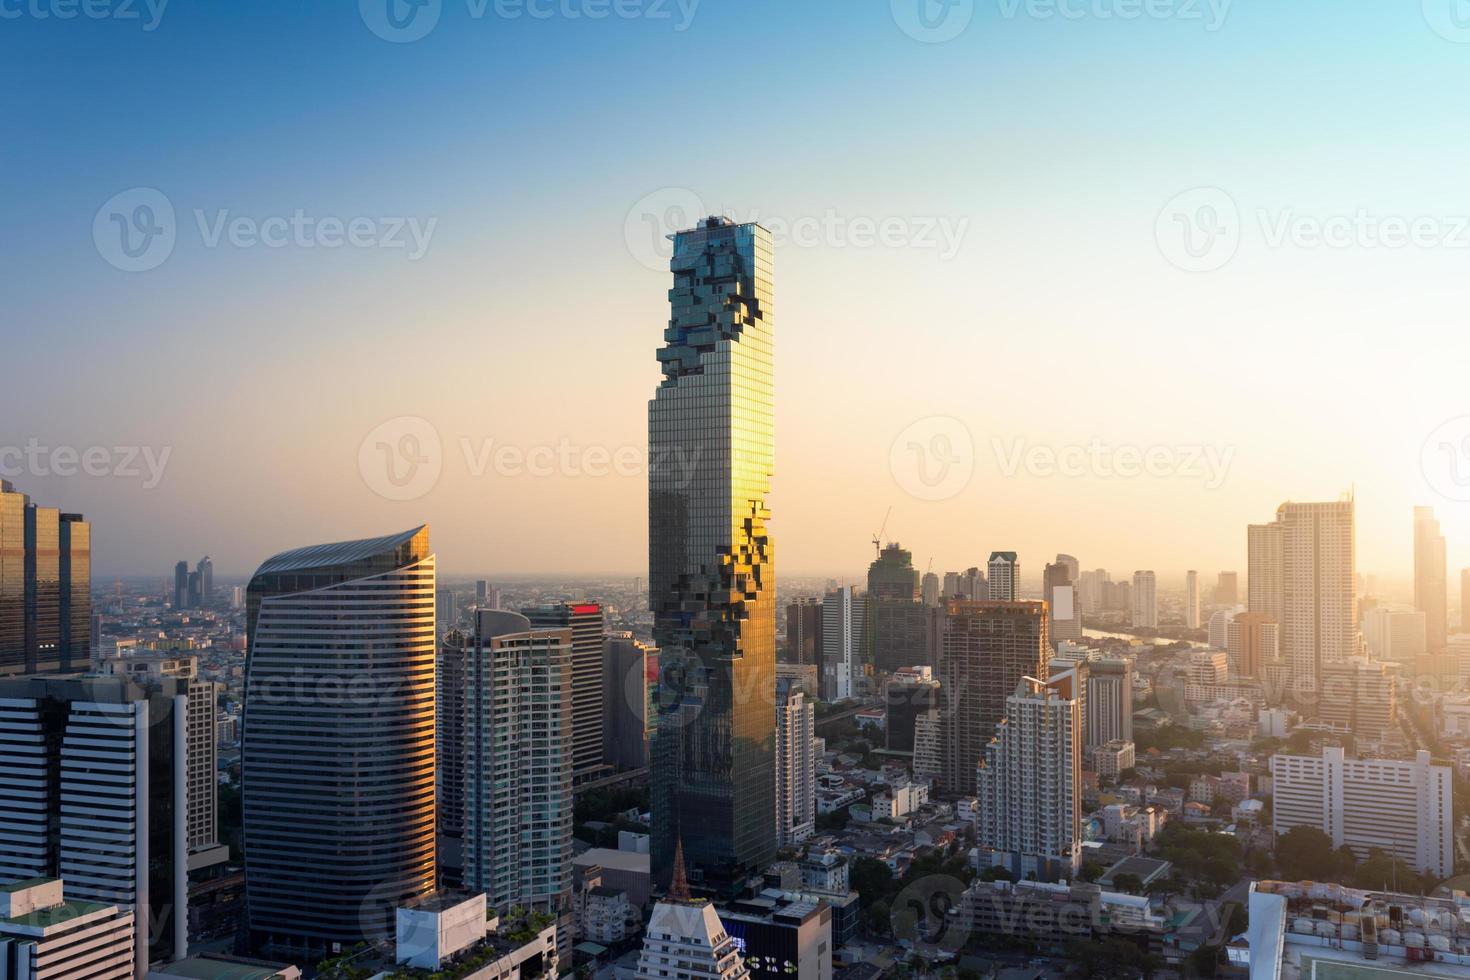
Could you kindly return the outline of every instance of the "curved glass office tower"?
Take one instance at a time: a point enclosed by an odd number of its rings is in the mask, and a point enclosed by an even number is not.
[[[426,526],[384,538],[309,547],[276,555],[258,568],[247,591],[248,644],[242,764],[242,793],[248,919],[253,943],[312,956],[391,933],[393,906],[435,889],[435,567]]]
[[[661,883],[670,880],[676,842],[681,838],[692,880],[718,892],[731,891],[774,858],[776,848],[774,782],[775,722],[775,584],[766,499],[774,466],[773,415],[772,248],[766,229],[711,217],[696,228],[674,235],[671,317],[658,358],[664,375],[649,408],[650,472],[650,600],[661,661],[657,726],[652,748],[653,870]]]

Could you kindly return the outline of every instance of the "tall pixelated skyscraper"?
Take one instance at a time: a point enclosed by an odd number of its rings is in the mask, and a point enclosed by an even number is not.
[[[681,839],[693,882],[720,891],[733,890],[775,856],[775,585],[767,497],[774,468],[772,249],[767,229],[714,217],[673,236],[671,315],[658,356],[663,377],[650,404],[649,592],[661,669],[652,756],[653,872],[659,882],[670,880],[677,840]]]

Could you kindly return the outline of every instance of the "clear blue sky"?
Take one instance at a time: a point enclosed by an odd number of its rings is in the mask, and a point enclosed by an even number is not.
[[[1221,272],[1194,277],[1161,261],[1152,229],[1164,202],[1193,186],[1225,187],[1242,211],[1470,215],[1464,176],[1470,44],[1456,43],[1451,0],[1236,0],[1217,31],[1187,17],[1106,18],[1130,0],[1069,0],[1079,18],[1008,16],[1012,0],[977,0],[970,26],[948,43],[922,43],[900,30],[888,0],[701,0],[685,31],[673,0],[667,19],[505,18],[450,0],[422,41],[390,44],[369,30],[356,2],[172,0],[151,32],[138,20],[44,17],[68,0],[0,0],[0,204],[5,303],[0,443],[170,446],[167,480],[146,491],[125,479],[13,477],[38,497],[94,516],[102,572],[166,570],[173,558],[212,552],[220,568],[244,573],[277,548],[431,522],[451,571],[637,570],[643,562],[641,481],[466,482],[451,473],[462,434],[514,443],[641,444],[667,278],[628,256],[628,214],[649,193],[679,187],[736,216],[944,216],[969,222],[958,256],[844,246],[778,249],[779,461],[776,532],[791,572],[857,567],[884,509],[896,500],[893,534],[940,566],[966,567],[1002,545],[1031,553],[1030,568],[1062,549],[1095,566],[1243,567],[1244,521],[1267,519],[1283,498],[1326,498],[1358,484],[1365,565],[1399,573],[1412,502],[1440,504],[1453,560],[1470,558],[1470,516],[1425,492],[1416,463],[1425,433],[1470,407],[1464,383],[1468,250],[1266,250],[1252,217],[1238,258]],[[960,416],[986,448],[992,432],[1070,444],[1100,433],[1116,443],[1224,443],[1240,449],[1227,494],[1182,485],[985,483],[943,503],[908,501],[887,470],[890,443],[907,422],[934,414]],[[416,262],[395,251],[207,247],[193,213],[263,218],[302,210],[314,217],[433,217],[432,248]],[[446,477],[430,495],[408,503],[379,500],[357,477],[358,442],[377,423],[401,414],[430,418],[446,440]],[[125,273],[98,256],[92,221],[112,195],[134,188],[158,188],[177,210],[177,247],[158,269]],[[1157,545],[1121,529],[1160,521]],[[1104,507],[1119,518],[1100,529],[1087,508]],[[1176,15],[1193,0],[1158,0]]]

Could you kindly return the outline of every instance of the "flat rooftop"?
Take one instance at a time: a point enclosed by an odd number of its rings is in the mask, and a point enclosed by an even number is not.
[[[285,967],[279,964],[240,958],[207,956],[186,958],[149,972],[167,976],[190,978],[194,980],[266,980],[279,974]]]

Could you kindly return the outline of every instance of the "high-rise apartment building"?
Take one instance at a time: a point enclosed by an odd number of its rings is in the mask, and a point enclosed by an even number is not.
[[[90,527],[82,516],[36,505],[7,481],[0,480],[0,675],[85,669],[90,661]]]
[[[823,663],[822,650],[823,616],[821,599],[810,597],[801,597],[787,605],[785,655],[788,663],[819,666]]]
[[[991,554],[987,566],[988,600],[993,601],[1016,601],[1018,597],[1019,577],[1019,565],[1017,553],[996,551]]]
[[[436,631],[437,651],[435,677],[435,804],[438,871],[441,885],[459,887],[463,882],[463,837],[465,817],[465,783],[467,656],[472,644],[472,632],[456,628]]]
[[[382,538],[311,546],[276,555],[259,566],[247,588],[247,646],[241,770],[248,929],[255,943],[311,958],[363,940],[392,934],[394,909],[435,891],[435,563],[426,526]]]
[[[603,663],[606,628],[602,605],[596,601],[564,602],[525,608],[522,612],[536,629],[568,628],[572,631],[573,779],[579,782],[598,777],[605,770],[603,742],[604,718],[604,688]]]
[[[1197,570],[1188,570],[1186,576],[1185,628],[1193,630],[1200,628],[1200,615],[1201,609],[1199,583],[1199,574]]]
[[[777,682],[776,701],[776,815],[778,844],[783,847],[799,844],[811,837],[815,830],[816,804],[815,707],[789,678],[782,678]]]
[[[136,976],[143,977],[150,962],[170,962],[187,955],[188,868],[191,813],[189,794],[189,682],[166,676],[144,686],[121,676],[51,676],[8,677],[0,684],[0,806],[0,888],[39,878],[64,878],[71,900],[136,909],[134,947]]]
[[[501,910],[516,905],[553,914],[566,913],[571,903],[572,795],[575,720],[574,627],[537,628],[525,614],[480,609],[465,654],[465,800],[463,880],[469,890],[485,893],[489,905]]]
[[[1265,679],[1265,665],[1280,661],[1279,625],[1272,616],[1266,613],[1255,611],[1235,614],[1226,625],[1226,647],[1231,675],[1242,678],[1260,680]]]
[[[435,613],[436,622],[435,627],[436,634],[441,636],[447,631],[456,627],[459,619],[456,594],[451,588],[441,586],[436,590]]]
[[[655,878],[668,881],[679,839],[695,874],[709,887],[731,891],[765,867],[775,855],[775,711],[775,579],[767,497],[774,468],[772,245],[767,229],[714,217],[673,237],[671,315],[658,358],[664,375],[649,409],[650,465],[650,600],[661,667],[652,762],[652,866]]]
[[[1215,597],[1216,604],[1230,606],[1238,605],[1239,599],[1238,573],[1234,571],[1222,571],[1218,573]]]
[[[1280,535],[1280,595],[1275,597],[1263,587],[1254,593],[1252,611],[1268,613],[1277,608],[1281,656],[1291,674],[1291,685],[1296,694],[1309,702],[1314,701],[1323,665],[1351,659],[1357,652],[1357,617],[1355,583],[1354,501],[1348,499],[1329,503],[1285,503],[1278,508],[1274,533],[1257,527],[1249,534],[1259,567],[1269,568],[1274,561],[1274,535]]]
[[[1425,614],[1428,652],[1436,655],[1445,648],[1447,637],[1447,622],[1446,544],[1432,507],[1419,506],[1414,508],[1414,586],[1415,608]]]
[[[1106,606],[1106,588],[1111,582],[1109,574],[1104,568],[1080,572],[1080,605],[1082,613],[1091,614],[1100,613]]]
[[[1454,872],[1454,835],[1452,769],[1432,763],[1429,751],[1418,751],[1414,760],[1348,759],[1341,747],[1326,747],[1320,757],[1280,755],[1271,757],[1274,832],[1279,836],[1300,825],[1317,829],[1331,838],[1335,847],[1348,846],[1361,861],[1375,848],[1399,858],[1417,870],[1443,878]]]
[[[1046,608],[1042,602],[1005,602],[950,600],[939,623],[941,634],[937,641],[938,674],[943,694],[941,714],[945,757],[942,784],[946,792],[967,793],[974,787],[974,772],[1006,711],[1006,701],[1023,677],[1044,677],[1049,654]]]
[[[927,608],[936,608],[940,603],[940,581],[938,576],[931,572],[927,572],[922,576],[921,587],[921,602]]]
[[[1083,633],[1078,588],[1080,573],[1077,560],[1069,555],[1059,554],[1055,562],[1045,566],[1043,577],[1043,599],[1048,603],[1050,620],[1049,633],[1051,644],[1081,640]]]
[[[1249,612],[1267,615],[1277,623],[1281,622],[1284,597],[1284,573],[1283,528],[1280,523],[1249,525],[1247,529],[1248,568],[1247,595],[1247,608]]]
[[[1131,625],[1136,628],[1158,628],[1157,581],[1155,571],[1134,571],[1131,594],[1132,604]]]
[[[919,597],[920,573],[913,567],[910,552],[893,543],[885,547],[869,568],[866,600],[867,642],[874,671],[879,674],[888,674],[904,666],[922,661],[927,655],[927,613]]]
[[[1097,658],[1087,662],[1086,688],[1084,698],[1085,746],[1092,749],[1114,741],[1133,742],[1133,667],[1131,661],[1123,658]]]
[[[619,770],[643,768],[648,765],[651,720],[648,674],[650,663],[657,664],[657,648],[638,640],[629,632],[618,632],[606,636],[604,652],[604,764]]]
[[[1006,702],[1005,715],[977,770],[977,840],[984,863],[1005,868],[1018,878],[1073,880],[1081,867],[1082,745],[1080,706],[1070,673],[1049,682],[1024,677]]]
[[[854,586],[843,586],[825,595],[823,602],[823,633],[822,648],[824,660],[821,683],[825,700],[834,701],[859,696],[864,682],[867,600]]]

